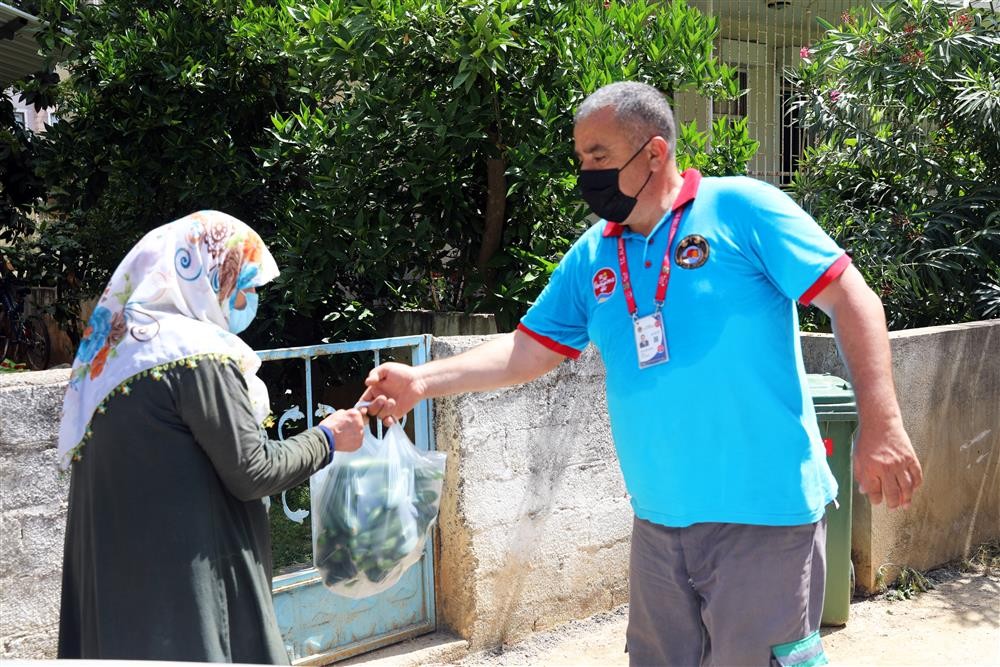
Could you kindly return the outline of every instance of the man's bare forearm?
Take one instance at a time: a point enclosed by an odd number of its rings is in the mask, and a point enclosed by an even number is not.
[[[557,353],[550,351],[520,332],[514,332],[492,340],[456,356],[430,362],[414,368],[416,382],[423,398],[431,398],[453,394],[488,390],[525,383],[543,375],[557,366],[565,358]]]
[[[873,504],[879,504],[884,498],[890,508],[909,507],[913,492],[923,481],[922,469],[903,425],[893,382],[890,347],[882,304],[854,267],[849,266],[839,278],[816,297],[814,302],[831,317],[837,342],[848,369],[858,403],[859,428],[854,447],[854,471],[861,491],[869,496]]]
[[[862,424],[873,425],[901,419],[892,374],[891,355],[884,312],[881,301],[866,285],[863,289],[852,290],[836,306],[831,314],[834,334],[842,356],[846,363],[858,403],[859,418]]]

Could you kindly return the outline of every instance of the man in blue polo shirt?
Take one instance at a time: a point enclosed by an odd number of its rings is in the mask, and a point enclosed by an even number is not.
[[[816,305],[829,314],[858,398],[860,426],[855,448],[855,470],[861,489],[874,502],[905,508],[922,480],[921,469],[903,427],[894,391],[885,321],[881,303],[843,252],[808,215],[777,188],[745,177],[703,178],[695,169],[679,174],[674,160],[675,130],[669,103],[653,87],[629,82],[607,85],[586,99],[576,114],[574,137],[582,196],[601,220],[576,241],[516,331],[458,356],[413,368],[398,364],[382,364],[368,376],[369,392],[396,399],[384,416],[402,415],[422,398],[515,385],[538,377],[594,343],[606,367],[608,405],[616,449],[635,515],[630,566],[630,612],[627,643],[632,665],[815,665],[824,661],[818,633],[825,576],[825,508],[837,495],[836,483],[828,467],[807,386],[798,337],[796,302]]]

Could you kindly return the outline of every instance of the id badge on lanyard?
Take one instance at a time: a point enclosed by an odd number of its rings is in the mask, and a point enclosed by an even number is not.
[[[674,214],[669,234],[667,245],[658,280],[655,300],[656,306],[653,314],[639,317],[629,272],[624,238],[618,237],[618,255],[625,299],[632,322],[639,368],[642,369],[668,362],[669,356],[667,337],[662,312],[662,307],[665,301],[670,275],[670,257],[671,249],[680,221],[682,210],[677,210]]]
[[[666,337],[661,313],[657,310],[654,314],[643,317],[633,318],[633,325],[637,352],[640,370],[669,361]]]

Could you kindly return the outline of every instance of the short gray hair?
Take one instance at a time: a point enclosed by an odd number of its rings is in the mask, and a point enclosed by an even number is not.
[[[579,107],[574,117],[574,125],[600,109],[609,108],[614,110],[616,119],[633,143],[637,147],[656,135],[662,136],[667,142],[673,157],[676,147],[676,134],[674,118],[670,105],[665,96],[657,89],[647,84],[636,82],[617,82],[602,87],[588,96]]]

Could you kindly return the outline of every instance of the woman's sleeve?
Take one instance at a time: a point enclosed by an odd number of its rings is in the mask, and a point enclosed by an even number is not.
[[[326,438],[318,427],[281,441],[268,440],[265,431],[258,426],[252,412],[246,382],[234,362],[202,359],[197,366],[179,377],[183,379],[173,393],[180,416],[190,429],[196,441],[206,453],[226,488],[237,498],[247,501],[279,493],[301,483],[327,463],[330,454]]]

